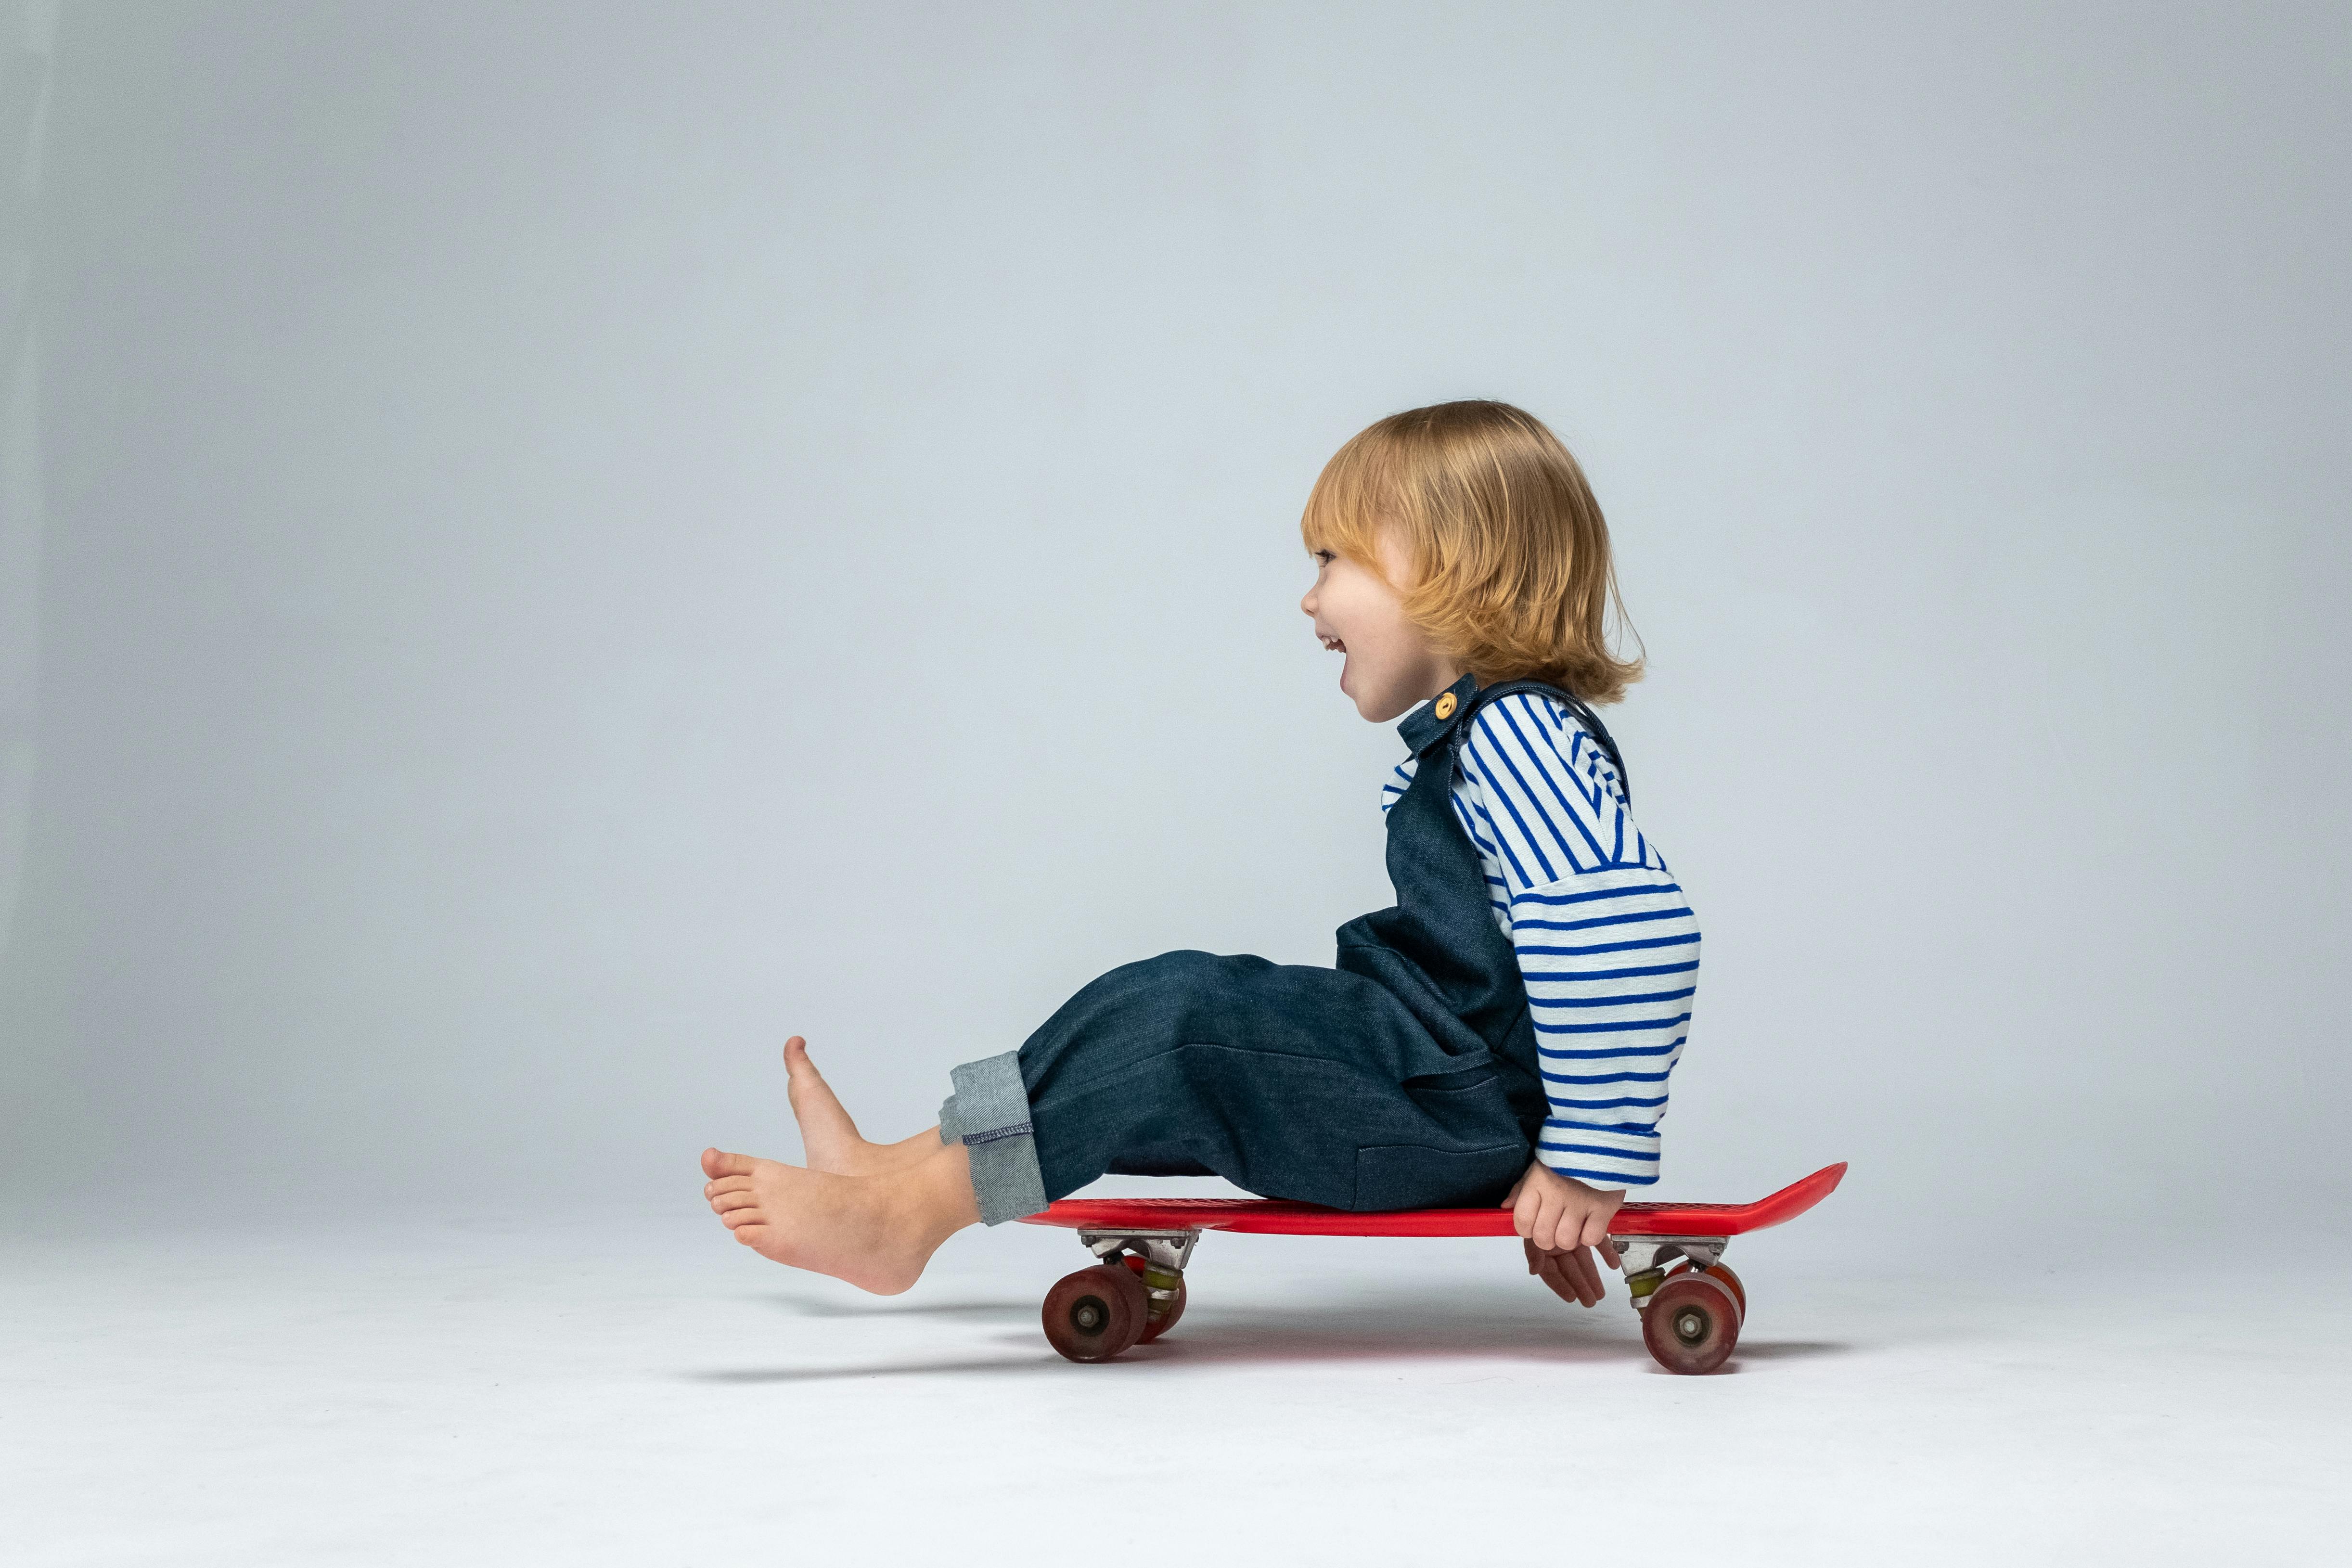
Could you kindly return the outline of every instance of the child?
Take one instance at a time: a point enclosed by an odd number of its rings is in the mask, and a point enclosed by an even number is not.
[[[1699,957],[1696,921],[1657,850],[1633,825],[1623,764],[1588,702],[1614,702],[1641,669],[1609,652],[1602,626],[1616,593],[1605,524],[1576,461],[1542,423],[1507,404],[1466,400],[1395,414],[1354,437],[1325,467],[1301,520],[1318,578],[1299,605],[1327,648],[1345,655],[1339,684],[1368,721],[1395,719],[1411,755],[1384,787],[1387,864],[1399,901],[1339,927],[1333,969],[1181,949],[1109,971],[1079,990],[1018,1049],[956,1067],[939,1125],[893,1145],[867,1143],[793,1036],[783,1052],[808,1168],[707,1149],[705,1195],[738,1240],[774,1260],[829,1274],[880,1294],[905,1290],[953,1231],[1033,1214],[1103,1174],[1219,1174],[1255,1193],[1357,1210],[1503,1204],[1512,1209],[1530,1265],[1561,1297],[1591,1306],[1602,1293],[1590,1247],[1616,1267],[1606,1229],[1628,1186],[1655,1182],[1667,1079],[1688,1028]]]

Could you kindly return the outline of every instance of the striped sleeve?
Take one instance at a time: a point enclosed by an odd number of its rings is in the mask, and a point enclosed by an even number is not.
[[[1473,815],[1493,846],[1505,885],[1510,933],[1527,987],[1549,1111],[1537,1151],[1540,1162],[1564,1174],[1608,1187],[1650,1185],[1657,1180],[1668,1079],[1687,1036],[1698,973],[1699,933],[1694,912],[1663,859],[1633,825],[1613,768],[1563,706],[1529,691],[1499,699],[1477,713],[1460,761]]]

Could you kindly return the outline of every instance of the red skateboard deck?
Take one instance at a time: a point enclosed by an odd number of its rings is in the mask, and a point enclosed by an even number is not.
[[[1497,1208],[1354,1212],[1273,1199],[1062,1199],[1024,1223],[1087,1230],[1214,1230],[1243,1234],[1375,1237],[1507,1237],[1515,1235],[1511,1210]],[[1621,1206],[1610,1224],[1612,1237],[1727,1237],[1777,1226],[1804,1214],[1837,1187],[1848,1167],[1840,1162],[1761,1199],[1747,1205],[1679,1205],[1629,1203]]]
[[[1512,1212],[1503,1207],[1355,1213],[1279,1199],[1063,1199],[1024,1222],[1073,1229],[1099,1262],[1061,1279],[1045,1298],[1041,1317],[1048,1342],[1066,1358],[1084,1363],[1108,1359],[1173,1329],[1187,1302],[1185,1273],[1195,1243],[1205,1232],[1334,1237],[1516,1237]],[[1626,1203],[1612,1216],[1609,1230],[1652,1357],[1672,1373],[1714,1372],[1732,1353],[1748,1309],[1747,1292],[1721,1258],[1729,1238],[1785,1223],[1809,1211],[1838,1186],[1848,1167],[1841,1162],[1746,1205]]]

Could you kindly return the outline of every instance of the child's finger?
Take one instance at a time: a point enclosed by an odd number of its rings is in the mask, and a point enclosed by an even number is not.
[[[1540,1189],[1528,1188],[1521,1192],[1513,1207],[1514,1230],[1524,1238],[1533,1238],[1535,1232],[1535,1226],[1540,1208]]]
[[[1604,1292],[1595,1266],[1587,1248],[1579,1247],[1566,1256],[1570,1261],[1579,1284],[1580,1293],[1588,1308],[1603,1299]]]
[[[1579,1267],[1580,1261],[1577,1253],[1571,1250],[1551,1255],[1552,1264],[1563,1281],[1566,1293],[1570,1294],[1579,1305],[1590,1308],[1596,1299],[1587,1277],[1587,1270]]]
[[[1580,1305],[1583,1304],[1581,1286],[1572,1267],[1571,1255],[1567,1253],[1555,1253],[1549,1255],[1549,1263],[1561,1281],[1568,1294]]]

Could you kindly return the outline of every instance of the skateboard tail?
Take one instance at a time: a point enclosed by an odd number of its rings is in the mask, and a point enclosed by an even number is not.
[[[1840,1184],[1849,1166],[1843,1162],[1824,1168],[1759,1200],[1745,1205],[1681,1205],[1628,1204],[1621,1206],[1609,1226],[1612,1236],[1703,1235],[1729,1237],[1771,1227],[1796,1218],[1815,1206]]]

